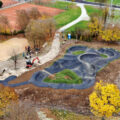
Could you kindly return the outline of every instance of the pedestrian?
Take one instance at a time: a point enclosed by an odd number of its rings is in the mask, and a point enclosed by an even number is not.
[[[23,52],[22,56],[25,57],[25,53]]]

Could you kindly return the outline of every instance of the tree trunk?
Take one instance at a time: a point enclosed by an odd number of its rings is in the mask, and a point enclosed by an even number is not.
[[[105,120],[104,116],[103,118],[102,116],[101,120]]]

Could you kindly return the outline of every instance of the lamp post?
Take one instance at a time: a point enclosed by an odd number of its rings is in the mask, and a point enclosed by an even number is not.
[[[111,1],[110,5],[111,3],[110,8],[110,12],[109,13],[111,17],[112,10],[112,6],[113,0],[111,0]]]

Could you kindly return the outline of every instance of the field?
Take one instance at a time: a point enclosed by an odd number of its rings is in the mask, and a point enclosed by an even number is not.
[[[53,7],[66,10],[66,11],[58,15],[54,16],[55,21],[56,19],[57,28],[59,28],[71,22],[80,16],[81,12],[81,9],[79,7],[75,7],[75,5],[71,3],[63,2],[56,2],[50,6]]]
[[[28,10],[34,7],[38,9],[40,12],[41,13],[45,14],[43,13],[50,15],[50,16],[54,16],[64,11],[59,9],[53,8],[42,6],[35,5],[26,3],[15,7],[14,7],[2,10],[0,10],[0,14],[3,15],[7,16],[9,21],[10,21],[10,24],[13,29],[19,29],[17,25],[16,17],[17,19],[16,11],[19,10],[23,9]]]
[[[78,6],[77,8],[74,3],[64,2],[60,1],[56,1],[56,2],[48,4],[42,4],[45,6],[55,8],[61,9],[62,10],[66,10],[64,12],[59,14],[55,16],[54,17],[54,18],[56,21],[57,28],[59,28],[71,22],[80,16],[81,12],[81,10]]]
[[[75,31],[76,28],[80,28],[80,29],[84,30],[88,28],[89,21],[82,21],[80,22],[66,30],[66,32],[70,32]],[[97,15],[102,16],[102,10],[100,10],[100,9],[95,7],[89,6],[86,5],[85,7],[87,12],[90,17],[92,17],[93,14],[99,14]]]

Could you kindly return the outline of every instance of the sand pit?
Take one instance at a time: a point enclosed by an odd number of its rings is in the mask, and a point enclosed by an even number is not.
[[[23,52],[25,50],[25,46],[29,45],[27,39],[23,38],[13,38],[9,40],[2,43],[0,43],[0,61],[3,61],[8,59],[13,55],[13,51],[14,51],[18,54]]]
[[[0,10],[0,15],[2,15],[7,16],[10,23],[11,28],[16,29],[18,30],[19,28],[17,24],[16,17],[17,19],[17,16],[16,11],[19,10],[23,9],[28,10],[32,8],[37,8],[38,9],[40,13],[44,14],[44,13],[51,16],[54,16],[64,11],[65,10],[62,10],[54,8],[47,7],[43,6],[30,4],[28,3],[23,3],[25,4],[18,5],[14,7],[9,8],[2,10]]]

